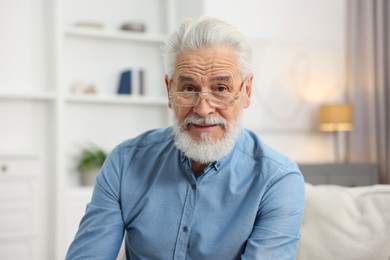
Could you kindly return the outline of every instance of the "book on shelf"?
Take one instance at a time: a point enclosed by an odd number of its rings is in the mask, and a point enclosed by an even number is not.
[[[120,77],[118,89],[118,94],[139,95],[145,95],[145,73],[143,69],[139,69],[139,70],[133,73],[133,71],[129,69],[124,71],[120,74]]]

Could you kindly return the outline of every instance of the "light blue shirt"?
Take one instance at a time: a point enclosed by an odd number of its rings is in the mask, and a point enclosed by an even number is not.
[[[191,169],[191,163],[174,144],[173,133],[171,128],[150,131],[120,144],[109,155],[98,176],[91,201],[88,205],[77,234],[68,251],[67,259],[116,259],[124,234],[126,239],[126,259],[190,259],[194,260],[263,259],[295,259],[304,209],[304,181],[299,169],[295,163],[267,146],[253,133],[248,130],[242,129],[232,152],[224,158],[209,165],[199,177],[195,177]]]

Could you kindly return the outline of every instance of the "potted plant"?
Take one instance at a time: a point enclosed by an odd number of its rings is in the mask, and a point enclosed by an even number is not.
[[[107,154],[103,149],[95,145],[91,145],[90,147],[82,149],[79,156],[77,166],[77,170],[81,176],[81,184],[85,186],[90,186],[94,185],[96,177],[106,158]]]

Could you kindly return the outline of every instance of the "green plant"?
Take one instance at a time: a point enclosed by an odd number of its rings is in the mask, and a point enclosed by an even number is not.
[[[77,169],[80,173],[85,172],[92,169],[100,168],[105,160],[107,156],[107,153],[101,148],[95,145],[90,146],[90,147],[82,149],[81,153],[80,154],[77,166]]]

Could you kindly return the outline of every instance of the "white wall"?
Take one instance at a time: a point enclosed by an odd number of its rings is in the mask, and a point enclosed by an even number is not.
[[[326,102],[338,101],[344,99],[344,50],[345,28],[345,0],[243,0],[239,1],[231,0],[209,0],[204,2],[203,11],[205,15],[215,16],[228,21],[237,27],[253,41],[254,53],[254,88],[251,107],[245,111],[244,119],[244,125],[258,132],[267,143],[299,162],[326,162],[333,161],[333,140],[331,135],[319,132],[316,127],[316,115],[319,104]]]

